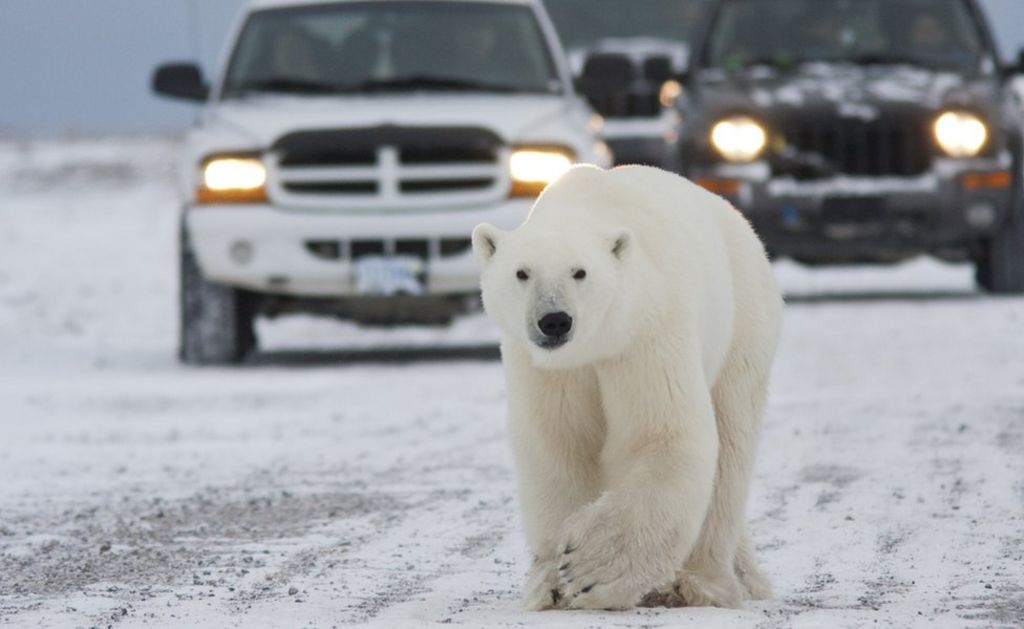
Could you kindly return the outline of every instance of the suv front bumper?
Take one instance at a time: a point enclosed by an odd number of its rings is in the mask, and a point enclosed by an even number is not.
[[[937,159],[932,170],[918,177],[837,177],[804,181],[772,177],[767,164],[721,165],[699,170],[690,174],[697,183],[727,198],[748,217],[772,254],[822,262],[855,262],[893,259],[921,253],[966,253],[974,243],[992,236],[1005,222],[1013,203],[1016,174],[1010,171],[1012,161],[1008,154],[992,159],[958,160]]]
[[[208,281],[263,293],[296,297],[358,297],[353,261],[362,255],[413,255],[424,260],[424,297],[474,295],[479,289],[479,268],[470,245],[471,232],[478,223],[487,222],[504,229],[513,229],[524,220],[532,204],[532,199],[512,199],[482,207],[443,211],[425,211],[393,213],[298,212],[278,209],[270,205],[219,205],[187,207],[185,218],[189,242],[204,276]]]

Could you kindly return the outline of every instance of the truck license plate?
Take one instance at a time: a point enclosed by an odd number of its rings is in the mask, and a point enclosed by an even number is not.
[[[359,294],[371,296],[422,295],[424,291],[425,265],[423,260],[414,256],[364,256],[355,261],[353,267],[356,290]]]
[[[885,199],[879,196],[845,196],[843,197],[825,197],[822,208],[822,222],[826,224],[860,224],[884,222],[886,213]]]

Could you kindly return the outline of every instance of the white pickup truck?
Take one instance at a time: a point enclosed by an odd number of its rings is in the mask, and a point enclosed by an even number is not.
[[[564,54],[546,13],[538,0],[254,0],[240,20],[222,70],[211,86],[194,63],[165,64],[156,70],[152,84],[158,94],[203,103],[197,123],[187,136],[182,183],[180,357],[191,364],[223,364],[241,361],[257,347],[253,318],[303,311],[337,316],[368,324],[445,323],[478,303],[478,270],[470,249],[470,230],[481,221],[511,228],[523,219],[539,191],[574,162],[611,164],[611,154],[597,136],[592,110],[575,94]]]

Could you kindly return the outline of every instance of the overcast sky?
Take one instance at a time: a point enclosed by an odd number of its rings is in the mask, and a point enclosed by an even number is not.
[[[207,69],[214,68],[227,34],[246,0],[0,0],[0,131],[22,134],[79,132],[90,133],[180,130],[188,126],[196,108],[153,97],[148,88],[153,68],[162,61],[200,58]],[[190,5],[194,10],[196,28],[190,27]]]
[[[208,72],[214,69],[229,31],[246,0],[0,0],[0,133],[37,134],[173,131],[184,129],[194,116],[194,107],[158,99],[148,91],[151,70],[161,61],[199,58]],[[1012,52],[1024,44],[1024,0],[983,0],[994,16],[993,22],[1004,48]]]

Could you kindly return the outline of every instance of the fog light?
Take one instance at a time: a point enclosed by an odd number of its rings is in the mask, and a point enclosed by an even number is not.
[[[984,229],[994,225],[999,214],[993,205],[986,203],[978,203],[968,207],[965,213],[965,219],[970,226],[976,229]]]
[[[248,264],[252,260],[254,252],[253,246],[248,241],[237,241],[230,246],[229,253],[231,259],[236,263],[240,265]]]
[[[736,196],[740,191],[741,185],[741,181],[736,179],[714,178],[697,178],[694,183],[713,193],[724,196]]]
[[[972,172],[966,173],[961,176],[961,183],[964,188],[969,190],[984,189],[1004,189],[1013,186],[1013,175],[1008,171],[995,171],[993,172]]]

